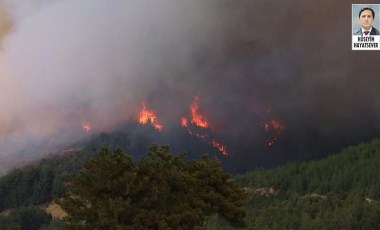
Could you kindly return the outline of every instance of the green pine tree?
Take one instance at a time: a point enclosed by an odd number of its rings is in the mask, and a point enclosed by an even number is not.
[[[167,146],[160,147],[153,145],[149,150],[148,156],[135,164],[129,156],[124,154],[121,150],[111,151],[105,147],[95,158],[88,160],[82,172],[74,177],[69,184],[69,192],[63,199],[58,202],[69,215],[64,219],[67,229],[193,229],[197,226],[201,225],[206,217],[217,214],[223,217],[234,226],[244,226],[243,219],[245,215],[243,204],[245,197],[243,190],[233,185],[228,174],[224,173],[218,160],[209,158],[205,156],[198,160],[185,162],[183,154],[175,156],[171,155]]]

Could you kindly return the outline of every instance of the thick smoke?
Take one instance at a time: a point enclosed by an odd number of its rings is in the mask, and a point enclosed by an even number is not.
[[[70,121],[76,116],[80,125],[82,119],[93,119],[101,130],[128,118],[135,113],[141,100],[146,98],[157,85],[161,78],[170,78],[173,74],[190,68],[193,51],[209,39],[207,34],[218,28],[207,21],[213,12],[208,4],[200,3],[181,3],[174,1],[157,2],[153,1],[113,1],[109,2],[99,1],[46,1],[45,5],[38,7],[34,13],[28,12],[29,17],[17,16],[21,20],[16,20],[11,32],[5,37],[2,44],[6,64],[11,70],[12,77],[5,76],[16,86],[21,98],[20,100],[10,97],[16,108],[21,110],[16,118],[22,127],[15,127],[15,129],[26,129],[38,133],[50,133]]]
[[[170,81],[184,77],[184,73],[194,73],[194,58],[212,41],[211,37],[222,35],[223,27],[222,13],[214,2],[191,1],[183,2],[171,0],[165,1],[92,1],[15,1],[1,1],[1,10],[9,15],[2,21],[3,27],[1,57],[2,84],[4,89],[0,94],[3,110],[1,115],[0,144],[2,156],[7,156],[25,147],[28,143],[45,141],[59,143],[76,139],[83,135],[80,127],[83,122],[90,122],[96,131],[108,131],[129,120],[134,119],[142,101],[147,100],[166,78]]]
[[[2,111],[0,118],[0,141],[1,155],[8,156],[17,151],[14,147],[43,139],[60,143],[78,138],[82,135],[80,127],[83,122],[90,122],[97,131],[108,131],[135,118],[142,99],[155,111],[165,124],[176,122],[186,113],[195,95],[200,96],[200,106],[214,128],[234,150],[230,159],[240,170],[263,166],[270,166],[288,161],[311,159],[331,153],[345,145],[371,139],[380,134],[380,80],[377,69],[380,52],[351,52],[351,6],[342,1],[335,3],[327,1],[284,2],[268,1],[180,1],[172,0],[158,1],[46,0],[30,1],[0,0],[0,11],[7,15],[0,18],[0,34],[1,38],[0,65],[2,90],[0,96]],[[258,117],[266,115],[260,111],[272,108],[272,116],[284,122],[285,130],[271,149],[261,144],[264,140],[257,126]]]

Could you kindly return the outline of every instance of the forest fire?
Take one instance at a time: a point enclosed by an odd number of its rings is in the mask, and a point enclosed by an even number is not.
[[[284,131],[284,127],[279,120],[273,119],[266,123],[265,124],[265,128],[266,132],[270,132],[269,131],[270,126],[273,130],[272,132],[274,133],[267,141],[267,146],[271,147],[277,140],[278,135],[282,134]]]
[[[281,122],[281,121],[277,119],[273,119],[267,118],[272,113],[272,109],[267,109],[264,111],[265,117],[265,118],[260,121],[257,122],[257,125],[263,127],[265,132],[266,133],[270,134],[270,137],[267,139],[266,144],[268,147],[272,147],[274,145],[278,138],[278,135],[282,134],[284,131],[284,126]],[[256,113],[259,115],[263,115],[258,112],[256,110]]]
[[[197,95],[194,99],[193,104],[192,103],[190,110],[191,108],[191,112],[192,118],[191,123],[195,124],[197,126],[202,128],[206,128],[208,127],[208,123],[205,116],[199,113],[198,110],[198,102],[199,98]]]
[[[181,126],[184,127],[188,127],[188,122],[186,118],[184,117],[182,117],[181,120]]]
[[[139,113],[138,122],[143,125],[147,124],[148,122],[152,124],[152,125],[157,131],[161,132],[163,128],[163,124],[162,126],[157,120],[157,117],[154,112],[147,109],[145,104],[143,101],[142,106],[143,107]]]
[[[181,116],[180,123],[181,127],[185,129],[189,135],[194,137],[199,140],[206,143],[216,149],[225,156],[229,156],[229,151],[227,146],[215,138],[215,131],[205,115],[200,112],[199,105],[200,97],[195,96],[193,101],[189,108],[189,112],[188,116]],[[254,110],[257,116],[257,126],[262,127],[266,136],[265,145],[271,148],[278,140],[279,135],[284,132],[284,126],[281,121],[273,116],[273,110],[271,108],[263,110]],[[157,115],[153,111],[148,109],[145,103],[143,101],[142,108],[138,115],[138,122],[143,125],[150,123],[157,131],[161,132],[163,129],[163,125],[158,122]]]
[[[227,146],[224,145],[219,142],[218,141],[214,139],[214,140],[211,141],[212,146],[213,146],[219,150],[223,155],[228,156]]]
[[[211,129],[207,120],[205,116],[199,112],[199,108],[198,103],[200,97],[196,96],[190,108],[190,118],[185,117],[181,117],[181,121],[180,123],[181,127],[185,128],[189,135],[193,136],[202,141],[207,143],[220,151],[223,155],[227,156],[228,154],[227,147],[214,138],[212,138],[210,133]],[[163,129],[163,125],[158,122],[156,114],[152,111],[147,108],[143,101],[141,110],[139,113],[138,118],[138,122],[143,125],[150,123],[157,131],[161,132]]]
[[[87,122],[86,122],[82,124],[82,129],[87,133],[88,133],[92,130],[92,126]]]
[[[272,126],[278,133],[282,133],[284,131],[284,127],[280,122],[279,120],[271,120],[270,122]]]
[[[196,130],[192,130],[190,126],[189,128],[188,121],[187,117],[182,117],[181,120],[181,126],[187,129],[188,133],[193,136],[194,136],[199,139],[207,142],[211,145],[219,150],[223,155],[227,156],[228,154],[227,147],[215,139],[210,140],[212,139],[209,135],[204,133],[200,133],[200,131],[206,131],[206,129],[211,130],[211,128],[205,116],[198,111],[199,107],[198,105],[199,97],[195,96],[192,104],[190,108],[191,114],[191,124],[201,129]]]

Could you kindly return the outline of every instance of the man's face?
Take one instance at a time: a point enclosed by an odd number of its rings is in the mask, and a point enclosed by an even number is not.
[[[362,28],[366,29],[364,30],[369,30],[372,26],[372,24],[374,19],[371,11],[369,10],[364,10],[361,14],[359,20]]]

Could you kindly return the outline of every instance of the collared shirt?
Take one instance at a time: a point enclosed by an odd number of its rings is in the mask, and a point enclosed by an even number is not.
[[[365,30],[362,28],[361,27],[362,33],[362,35],[365,36],[370,36],[372,30],[372,26],[369,30]],[[365,31],[369,31],[367,35],[365,35],[364,31],[365,33]]]

